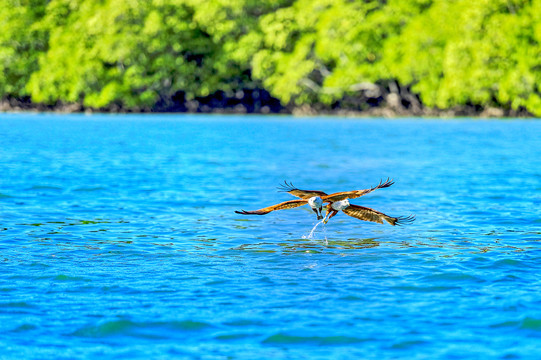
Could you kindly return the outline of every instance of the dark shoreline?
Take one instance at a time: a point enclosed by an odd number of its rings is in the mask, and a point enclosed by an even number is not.
[[[482,108],[477,106],[459,106],[449,109],[438,109],[419,106],[409,107],[397,105],[393,106],[384,101],[375,106],[365,103],[362,109],[348,107],[344,108],[336,107],[331,109],[321,106],[312,107],[307,105],[297,106],[282,106],[274,98],[270,104],[264,103],[255,104],[251,102],[246,104],[241,101],[230,103],[209,104],[199,99],[179,105],[161,106],[151,109],[128,109],[117,106],[97,109],[87,108],[80,104],[58,104],[54,105],[36,104],[28,100],[4,99],[0,101],[0,113],[35,112],[74,113],[85,113],[90,114],[95,113],[128,114],[132,113],[177,114],[243,114],[266,115],[321,116],[368,117],[381,117],[385,118],[404,117],[430,117],[439,118],[462,117],[487,118],[537,118],[532,114],[523,109],[518,111],[493,107]]]

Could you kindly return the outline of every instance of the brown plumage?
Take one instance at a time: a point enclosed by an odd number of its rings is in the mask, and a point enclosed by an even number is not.
[[[318,218],[318,220],[322,218],[321,213],[322,204],[325,203],[331,204],[337,201],[348,199],[354,199],[369,193],[377,189],[389,187],[395,183],[389,178],[385,182],[381,181],[378,185],[368,189],[348,191],[335,193],[329,195],[323,191],[315,190],[304,190],[298,189],[286,181],[278,187],[279,191],[288,193],[301,199],[298,200],[292,200],[284,202],[253,211],[247,211],[243,210],[234,212],[238,214],[249,215],[264,215],[277,210],[289,209],[298,207],[309,203]]]
[[[281,185],[277,188],[281,192],[286,192],[292,195],[302,199],[308,199],[312,197],[317,196],[322,197],[327,195],[325,192],[317,190],[302,190],[295,188],[291,182],[288,185],[287,181],[284,181],[284,184],[279,184]]]
[[[393,226],[398,225],[403,225],[408,224],[414,221],[415,217],[411,215],[407,217],[391,217],[385,214],[370,208],[365,207],[356,205],[350,205],[342,210],[346,215],[356,218],[360,220],[368,221],[383,224],[384,220]]]
[[[331,203],[337,201],[348,199],[354,199],[360,197],[378,189],[383,188],[389,187],[395,183],[392,179],[388,178],[385,182],[381,181],[378,185],[373,187],[369,189],[357,190],[334,193],[329,195],[322,191],[314,190],[304,190],[298,189],[291,183],[288,184],[286,180],[285,182],[278,187],[279,191],[286,192],[294,196],[298,197],[302,199],[308,199],[314,196],[320,196],[324,203]]]
[[[378,189],[389,187],[394,184],[393,180],[389,178],[384,182],[382,181],[377,185],[369,189],[361,190],[356,190],[336,193],[329,195],[325,195],[321,196],[323,202],[329,204],[326,206],[327,212],[324,219],[324,223],[326,223],[341,210],[347,215],[356,218],[360,220],[374,222],[384,224],[384,220],[393,226],[409,224],[415,220],[415,216],[411,215],[407,217],[392,217],[373,209],[361,206],[349,204],[349,199],[354,199],[360,197]],[[306,191],[297,189],[290,183],[284,182],[286,186],[282,185],[282,190],[290,190],[288,192],[296,197]],[[344,202],[346,199],[345,204],[338,204],[338,210],[334,209],[333,203]]]
[[[235,211],[235,213],[247,215],[264,215],[270,212],[277,210],[289,209],[294,208],[307,204],[309,200],[302,199],[297,200],[292,200],[284,202],[274,205],[257,210],[251,211],[247,211],[243,210],[239,211]]]

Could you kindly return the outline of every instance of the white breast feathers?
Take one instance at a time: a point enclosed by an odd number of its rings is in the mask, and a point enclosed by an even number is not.
[[[339,211],[344,209],[350,206],[349,200],[347,199],[344,200],[335,202],[331,205],[333,209]]]
[[[316,196],[308,199],[308,204],[313,208],[317,209],[322,207],[323,202],[321,198],[317,196]]]

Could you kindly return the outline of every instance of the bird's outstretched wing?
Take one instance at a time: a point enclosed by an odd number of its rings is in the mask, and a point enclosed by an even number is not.
[[[282,192],[286,192],[294,196],[298,197],[302,199],[308,199],[312,197],[317,196],[322,197],[327,195],[325,192],[316,190],[304,190],[298,189],[290,182],[284,181],[284,184],[280,184],[278,188],[278,190]]]
[[[235,213],[247,215],[264,215],[270,212],[277,210],[289,209],[294,208],[307,204],[307,200],[301,199],[296,200],[292,200],[284,202],[274,205],[257,210],[251,211],[247,211],[243,210],[239,211],[235,211]]]
[[[415,220],[415,216],[401,217],[391,217],[378,211],[369,208],[356,205],[351,205],[343,210],[344,213],[350,216],[361,220],[374,222],[382,224],[384,223],[384,220],[392,225],[403,225],[411,223]]]
[[[384,188],[389,187],[394,184],[393,180],[388,178],[385,182],[381,181],[378,185],[373,187],[369,189],[357,190],[343,192],[335,193],[321,197],[324,202],[334,202],[343,200],[348,199],[354,199],[360,197],[380,188]]]

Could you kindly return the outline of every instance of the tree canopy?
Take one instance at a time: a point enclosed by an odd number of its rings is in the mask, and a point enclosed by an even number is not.
[[[219,93],[233,98],[239,91],[263,90],[279,100],[284,107],[307,105],[324,109],[345,106],[345,99],[358,99],[353,104],[361,109],[366,99],[375,98],[388,102],[391,94],[410,98],[404,106],[416,103],[428,108],[448,109],[459,106],[494,107],[509,111],[525,111],[541,117],[541,0],[252,0],[0,0],[0,99],[28,99],[37,104],[79,104],[86,108],[136,111],[157,109],[157,104],[172,104],[181,97],[185,102]]]

